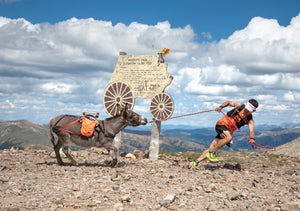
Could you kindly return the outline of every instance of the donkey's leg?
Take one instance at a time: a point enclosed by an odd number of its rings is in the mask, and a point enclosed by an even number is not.
[[[62,160],[59,152],[61,147],[62,147],[62,142],[59,136],[58,139],[57,143],[54,147],[54,149],[56,156],[57,162],[59,165],[63,165],[64,164]]]
[[[62,150],[67,157],[68,158],[70,159],[72,164],[75,165],[77,165],[77,163],[71,155],[70,156],[69,149],[69,143],[70,137],[69,135],[67,139],[67,136],[65,140],[63,143],[63,145]]]
[[[114,146],[109,146],[111,147],[107,148],[109,152],[109,154],[113,160],[111,162],[111,166],[114,166],[118,164],[120,159],[119,158],[119,148],[118,148]]]

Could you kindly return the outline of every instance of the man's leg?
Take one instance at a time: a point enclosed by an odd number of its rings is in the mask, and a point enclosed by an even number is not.
[[[215,152],[222,148],[225,144],[230,143],[232,139],[232,137],[229,131],[225,130],[227,131],[223,131],[220,135],[222,139],[218,138],[215,138],[212,142],[209,148],[204,151],[203,152],[197,160],[199,162],[200,162],[206,158],[207,153],[211,152],[209,151],[213,151]]]
[[[209,148],[204,151],[202,153],[198,159],[196,159],[200,162],[206,158],[206,154],[210,151]]]
[[[220,134],[220,135],[222,139],[217,138],[216,137],[213,141],[210,146],[208,150],[211,151],[217,151],[222,148],[225,144],[230,143],[232,140],[232,136],[229,131],[225,130],[227,131],[222,131],[224,132]]]

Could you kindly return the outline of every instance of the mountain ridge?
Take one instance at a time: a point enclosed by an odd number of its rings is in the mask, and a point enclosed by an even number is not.
[[[26,148],[26,147],[34,149],[48,149],[53,147],[48,137],[48,125],[31,122],[27,120],[19,120],[15,121],[0,122],[0,149],[5,149],[10,148],[13,146],[20,146]],[[160,151],[178,152],[183,151],[191,151],[200,152],[207,148],[216,134],[213,128],[199,128],[197,129],[162,129],[160,137]],[[257,140],[260,145],[270,145],[277,147],[290,142],[300,137],[300,127],[293,127],[295,128],[281,129],[275,128],[275,130],[261,131],[257,131],[256,136]],[[121,151],[145,150],[149,149],[151,132],[150,130],[136,130],[133,128],[128,127],[122,131],[122,140]],[[243,136],[237,132],[234,135],[234,143],[231,148],[223,147],[222,150],[229,151],[252,151],[251,146]],[[77,150],[81,148],[74,145],[70,145],[72,150]],[[247,134],[247,129],[243,131]]]

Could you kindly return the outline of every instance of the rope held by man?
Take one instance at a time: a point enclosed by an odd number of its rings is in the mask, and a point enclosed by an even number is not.
[[[268,148],[272,150],[274,150],[277,148],[270,146],[264,146],[260,145],[255,142],[256,143],[251,143],[252,147],[253,148],[255,149]],[[220,112],[224,115],[231,124],[234,125],[237,130],[249,141],[251,140],[235,125],[237,124],[234,124],[222,110]],[[266,153],[271,150],[266,150],[265,153]]]
[[[211,109],[213,110],[209,110],[198,112],[188,114],[182,115],[177,116],[163,119],[157,120],[149,121],[149,123],[155,122],[162,121],[166,120],[171,119],[179,118],[188,116],[195,115],[202,113],[211,112],[211,111],[215,111],[215,109]]]
[[[199,112],[192,113],[188,114],[181,115],[168,118],[157,120],[149,121],[149,123],[163,121],[165,120],[179,118],[188,116],[195,115],[208,112],[215,111],[215,109],[211,109],[213,110],[207,110]],[[276,150],[276,148],[271,146],[264,146],[260,145],[255,142],[256,143],[251,143],[252,147],[253,148],[255,149],[268,148],[272,150]],[[226,115],[223,111],[219,111],[229,120],[230,123],[234,125],[239,132],[249,141],[251,140],[236,126],[237,125],[233,123]],[[266,153],[271,150],[267,150],[267,151],[264,152]]]

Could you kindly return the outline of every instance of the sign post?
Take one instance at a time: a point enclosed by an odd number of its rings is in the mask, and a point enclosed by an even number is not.
[[[159,151],[159,139],[161,127],[161,121],[154,121],[153,123],[152,121],[151,134],[151,138],[149,150],[149,159],[152,160],[156,160],[158,159]]]
[[[174,108],[174,102],[170,95],[164,93],[164,89],[172,82],[173,78],[167,71],[167,63],[164,63],[164,57],[162,53],[155,55],[128,55],[124,52],[120,52],[117,64],[110,80],[104,92],[103,101],[104,107],[106,111],[110,116],[114,116],[118,113],[117,104],[124,106],[127,105],[132,110],[134,106],[135,98],[146,98],[151,99],[150,106],[150,110],[153,120],[163,120],[168,118],[172,115]],[[150,153],[149,155],[151,160],[157,160],[159,151],[159,138],[161,126],[161,121],[155,121],[152,123],[151,134]],[[121,143],[121,134],[120,136],[115,138],[120,140],[115,140],[116,142]]]

